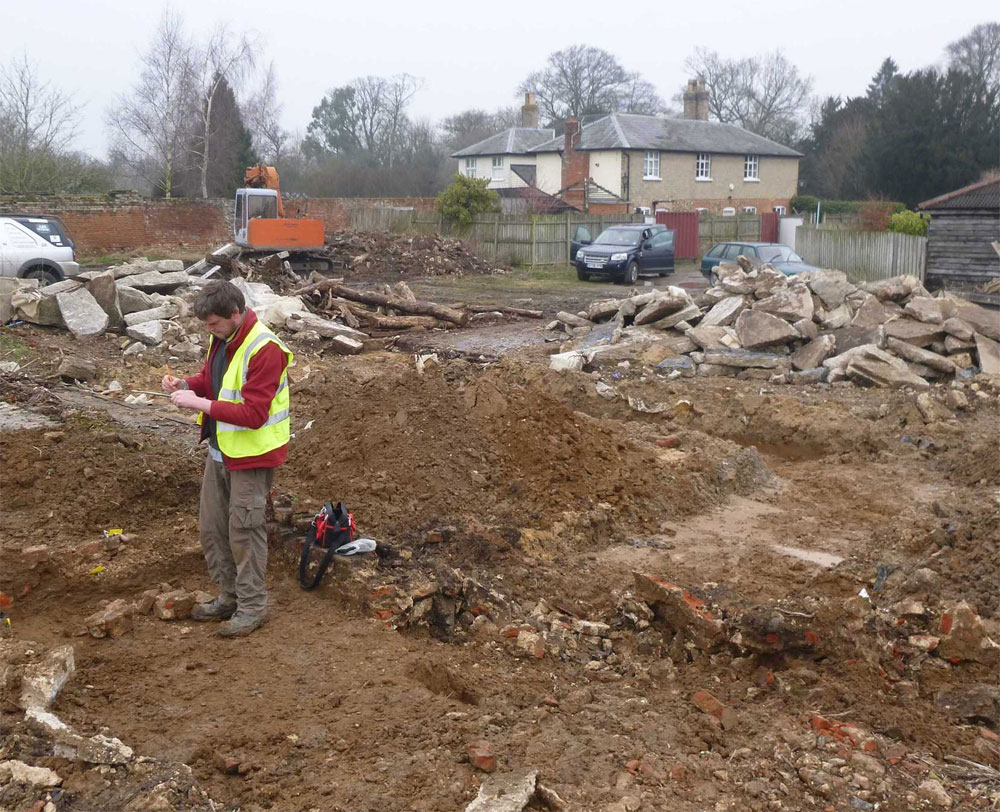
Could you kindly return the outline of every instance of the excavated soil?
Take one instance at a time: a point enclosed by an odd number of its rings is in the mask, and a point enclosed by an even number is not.
[[[866,587],[880,608],[904,599],[969,601],[996,637],[998,583],[997,400],[977,402],[952,425],[924,425],[908,395],[846,388],[769,391],[759,383],[728,380],[623,380],[619,391],[667,407],[654,415],[596,395],[592,380],[510,360],[482,368],[460,360],[429,363],[419,375],[410,355],[378,354],[329,360],[303,352],[292,377],[296,440],[276,482],[277,498],[304,518],[326,500],[344,500],[362,531],[384,545],[381,558],[341,565],[315,594],[298,589],[292,559],[275,547],[269,571],[271,622],[248,640],[222,641],[208,625],[138,616],[133,631],[116,640],[74,636],[99,603],[161,584],[209,589],[197,541],[197,503],[202,454],[174,411],[141,420],[98,399],[66,401],[51,381],[6,380],[5,400],[45,413],[57,426],[0,432],[4,508],[0,517],[0,579],[17,637],[53,644],[72,637],[78,669],[53,710],[86,735],[107,728],[143,755],[189,766],[219,808],[251,810],[461,810],[485,777],[465,757],[470,742],[487,739],[501,771],[531,768],[574,809],[708,810],[849,809],[865,782],[826,791],[810,779],[811,758],[840,758],[853,769],[852,753],[833,739],[817,750],[814,715],[859,726],[880,742],[876,755],[891,782],[872,776],[869,799],[890,812],[921,808],[915,788],[946,755],[984,761],[983,737],[998,721],[958,719],[937,701],[941,692],[997,684],[989,666],[913,654],[905,637],[928,629],[857,611],[857,592]],[[633,572],[655,574],[753,616],[756,607],[779,607],[785,618],[808,624],[817,641],[807,647],[742,656],[727,646],[705,653],[657,624],[642,630],[624,620],[622,598],[633,589]],[[358,593],[357,581],[403,583],[445,572],[478,582],[502,597],[503,616],[442,632],[432,627],[389,628]],[[615,660],[569,649],[537,659],[526,656],[500,630],[546,605],[571,619],[611,623]],[[150,389],[163,368],[118,366],[108,357],[102,379]],[[695,691],[709,690],[736,714],[723,725],[691,704]],[[58,809],[92,809],[86,774],[73,777]],[[988,809],[971,783],[952,789],[956,809]],[[25,558],[24,547],[48,545],[45,560]],[[219,772],[220,755],[239,762],[238,774]],[[102,531],[123,528],[127,540],[109,543]],[[888,764],[888,746],[901,747],[904,761]]]

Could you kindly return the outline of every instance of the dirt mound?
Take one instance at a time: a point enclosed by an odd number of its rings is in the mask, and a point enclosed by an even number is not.
[[[411,539],[438,525],[461,524],[473,517],[480,525],[510,529],[512,543],[524,528],[550,529],[580,523],[580,514],[602,507],[613,521],[655,532],[663,520],[692,512],[722,494],[745,488],[760,475],[743,475],[754,460],[735,460],[732,472],[717,469],[721,461],[737,453],[737,446],[705,437],[706,446],[693,453],[659,450],[652,441],[656,433],[648,426],[592,417],[571,407],[548,391],[543,380],[524,378],[513,365],[481,371],[461,360],[432,366],[420,376],[409,361],[385,355],[385,368],[375,377],[362,365],[346,366],[339,381],[316,375],[294,391],[301,421],[312,417],[310,430],[300,429],[280,484],[304,500],[344,499],[356,513],[365,531]]]
[[[41,544],[92,537],[104,529],[143,526],[197,502],[199,459],[154,438],[137,439],[126,432],[98,425],[84,418],[74,418],[58,429],[39,429],[0,433],[0,465],[4,472],[4,509],[0,515],[0,533],[9,541],[24,544]]]
[[[382,280],[393,277],[420,277],[446,275],[491,274],[504,271],[470,252],[461,241],[433,235],[344,231],[331,234],[322,253],[335,263],[334,273],[353,280],[370,278]]]

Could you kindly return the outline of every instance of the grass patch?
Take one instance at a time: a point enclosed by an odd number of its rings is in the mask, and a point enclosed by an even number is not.
[[[20,363],[28,358],[31,354],[31,350],[28,344],[21,338],[11,333],[9,330],[0,328],[0,361],[12,361]]]
[[[212,246],[201,250],[191,248],[180,250],[172,250],[151,248],[146,250],[95,255],[78,255],[76,261],[83,266],[107,266],[118,265],[142,258],[152,261],[164,259],[180,259],[186,264],[190,264],[204,258],[207,253],[212,250]]]

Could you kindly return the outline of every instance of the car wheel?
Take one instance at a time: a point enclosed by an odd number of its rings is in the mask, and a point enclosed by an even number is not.
[[[579,280],[584,281],[590,281],[590,275],[586,272],[577,268],[577,276]]]
[[[34,266],[24,273],[23,278],[30,279],[35,279],[39,280],[42,286],[53,284],[60,281],[59,277],[51,270],[43,266]]]
[[[638,264],[634,259],[628,264],[623,281],[625,284],[632,285],[636,284],[638,277]]]

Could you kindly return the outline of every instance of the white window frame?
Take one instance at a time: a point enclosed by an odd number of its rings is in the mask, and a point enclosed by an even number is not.
[[[496,181],[500,181],[504,180],[504,164],[502,156],[492,156],[491,180]]]
[[[743,206],[742,209],[743,213],[747,213],[756,214],[757,212],[757,206]]]
[[[463,172],[467,178],[476,178],[477,160],[474,156],[465,158],[465,163]]]
[[[784,216],[788,213],[786,207],[782,205],[778,205],[773,207],[773,211],[780,216]]]
[[[725,207],[722,211],[723,216],[736,216],[736,211],[734,207]]]
[[[704,182],[708,182],[712,180],[711,175],[711,153],[698,153],[696,159],[696,181]]]
[[[660,175],[660,151],[645,151],[643,162],[643,180],[649,180],[658,181],[662,179]]]
[[[744,181],[749,182],[759,182],[759,156],[755,154],[745,154]]]

